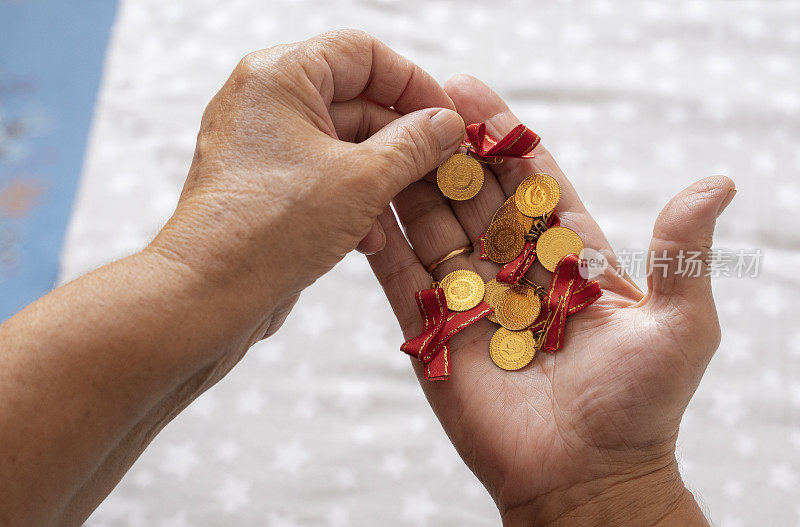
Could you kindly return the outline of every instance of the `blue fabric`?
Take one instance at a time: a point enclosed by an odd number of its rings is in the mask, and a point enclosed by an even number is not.
[[[0,0],[0,322],[53,288],[57,277],[59,256],[80,173],[105,51],[116,8],[116,0]]]

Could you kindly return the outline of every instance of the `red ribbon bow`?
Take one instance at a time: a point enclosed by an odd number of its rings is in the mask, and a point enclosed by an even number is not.
[[[447,306],[443,288],[433,288],[416,292],[415,296],[423,321],[423,329],[421,334],[407,341],[401,346],[401,350],[424,363],[424,378],[430,380],[442,380],[451,374],[449,340],[454,335],[494,311],[486,302],[482,302],[470,310],[461,312],[450,312]]]
[[[464,144],[468,149],[485,158],[533,158],[532,150],[540,143],[541,139],[536,133],[521,124],[517,126],[499,140],[486,133],[486,123],[476,123],[465,127],[468,139]]]
[[[562,258],[555,268],[546,300],[543,304],[541,312],[535,323],[530,329],[535,333],[541,330],[545,330],[542,346],[543,351],[552,352],[558,350],[562,346],[565,326],[567,316],[577,313],[596,301],[603,294],[598,281],[588,281],[580,275],[580,260],[576,254],[569,254]]]

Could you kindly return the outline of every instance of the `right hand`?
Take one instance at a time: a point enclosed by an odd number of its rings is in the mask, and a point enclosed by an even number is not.
[[[108,265],[51,292],[0,327],[0,525],[81,525],[158,432],[193,399],[226,374],[254,342],[276,331],[301,291],[357,246],[370,253],[383,246],[383,233],[374,221],[395,194],[439,164],[459,146],[465,127],[444,90],[427,74],[368,35],[354,31],[341,31],[247,55],[208,107],[201,125],[195,156],[174,215],[146,250]]]
[[[194,159],[175,213],[147,250],[177,262],[179,267],[199,276],[206,287],[217,286],[225,293],[219,309],[232,311],[236,326],[223,329],[232,336],[247,333],[247,345],[274,332],[282,322],[300,291],[334,266],[346,253],[357,248],[369,254],[382,248],[385,238],[376,218],[396,193],[440,164],[456,150],[464,136],[464,124],[444,90],[428,74],[369,35],[351,30],[327,33],[304,42],[274,47],[247,55],[208,106],[202,120]]]
[[[681,481],[675,458],[675,443],[681,417],[719,343],[720,331],[708,277],[676,276],[675,258],[680,250],[708,253],[716,219],[733,196],[733,182],[721,175],[695,183],[672,199],[656,220],[650,250],[673,257],[669,272],[650,274],[646,295],[611,267],[599,278],[604,294],[597,302],[568,319],[564,347],[554,354],[538,353],[531,365],[517,372],[506,372],[493,365],[488,353],[489,341],[497,326],[484,320],[452,338],[453,375],[444,382],[423,381],[419,361],[413,361],[427,398],[460,455],[491,493],[507,525],[582,524],[705,524],[705,520]],[[424,267],[454,249],[478,240],[494,212],[527,176],[535,172],[546,172],[558,179],[562,189],[558,212],[563,224],[579,233],[587,246],[604,252],[613,266],[617,263],[609,243],[550,154],[540,145],[533,160],[512,160],[485,168],[484,187],[472,201],[448,203],[435,186],[425,181],[415,182],[397,196],[394,204],[411,246],[389,212],[380,217],[387,239],[386,248],[369,258],[407,339],[421,332],[421,320],[414,298],[415,291],[430,288],[431,279]],[[487,122],[488,131],[499,138],[519,122],[495,93],[474,78],[459,75],[445,86],[466,122]],[[439,266],[432,277],[438,280],[454,269],[475,270],[487,281],[495,275],[499,266],[479,259],[478,246],[470,256],[461,255]],[[547,287],[551,274],[537,263],[532,279]]]

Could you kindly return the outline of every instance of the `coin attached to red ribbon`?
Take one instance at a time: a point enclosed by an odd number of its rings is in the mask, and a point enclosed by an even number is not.
[[[582,277],[580,271],[580,260],[577,254],[567,254],[557,263],[546,298],[541,307],[541,311],[538,319],[529,329],[538,336],[541,347],[544,351],[553,352],[562,347],[566,322],[567,317],[584,309],[596,301],[603,294],[598,281],[590,281]]]
[[[439,380],[444,379],[451,374],[451,359],[448,339],[494,311],[486,302],[481,301],[478,305],[465,311],[451,312],[447,305],[445,291],[441,288],[437,287],[416,292],[417,305],[423,320],[423,329],[420,335],[408,340],[401,346],[401,350],[424,363],[424,378],[430,380]]]
[[[401,350],[424,363],[424,377],[431,380],[444,379],[452,373],[449,338],[483,318],[500,325],[489,343],[489,356],[498,367],[509,371],[523,368],[531,362],[539,348],[550,353],[560,349],[563,343],[567,317],[586,308],[602,295],[599,283],[581,277],[579,255],[583,248],[583,242],[579,234],[561,225],[555,208],[560,198],[560,186],[554,177],[543,173],[534,173],[523,180],[516,190],[494,214],[487,230],[481,236],[481,259],[490,260],[502,265],[494,278],[486,283],[474,271],[460,270],[452,272],[431,288],[416,293],[417,305],[423,320],[423,332],[403,343]],[[467,126],[466,154],[456,154],[439,168],[437,182],[445,195],[454,200],[468,200],[480,190],[483,180],[482,158],[490,163],[497,158],[529,158],[541,138],[521,124],[499,140],[487,134],[485,123]],[[536,258],[554,275],[547,290],[524,277]]]
[[[479,192],[483,184],[483,169],[478,158],[482,158],[490,163],[507,158],[534,158],[532,151],[540,143],[540,137],[522,124],[517,126],[499,140],[487,133],[485,123],[475,123],[466,127],[467,138],[462,146],[466,148],[467,154],[457,153],[452,156],[437,169],[437,185],[445,196],[452,200],[461,201],[471,199]]]

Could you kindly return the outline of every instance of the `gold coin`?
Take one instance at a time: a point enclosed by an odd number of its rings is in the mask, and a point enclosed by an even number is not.
[[[464,154],[458,153],[452,156],[437,169],[437,184],[442,193],[447,197],[453,200],[467,200],[475,196],[483,186],[484,174],[481,164],[473,158]]]
[[[496,311],[497,309],[499,300],[503,293],[509,286],[494,279],[493,279],[485,284],[485,288],[484,301]],[[496,313],[491,313],[485,318],[494,323],[499,323],[496,317]]]
[[[441,280],[440,286],[444,291],[448,309],[458,311],[466,311],[478,305],[483,300],[485,288],[482,278],[477,273],[466,270],[458,270],[450,273]]]
[[[557,226],[547,230],[538,238],[536,246],[536,256],[544,267],[551,272],[554,271],[557,264],[563,257],[569,254],[580,254],[584,247],[582,240],[578,234],[567,227]]]
[[[526,328],[533,324],[539,314],[541,306],[541,302],[539,297],[533,289],[526,286],[518,285],[507,288],[502,294],[497,304],[496,315],[498,322],[504,327],[511,330],[521,330]]]
[[[552,176],[542,173],[536,173],[524,180],[518,187],[514,196],[516,205],[519,211],[526,216],[535,217],[541,216],[555,209],[560,197],[560,187],[557,182]]]
[[[534,219],[525,215],[520,212],[515,203],[515,197],[511,196],[495,213],[492,218],[491,223],[493,223],[501,218],[510,217],[516,220],[522,225],[525,232],[527,233],[533,227]]]
[[[536,352],[534,339],[530,331],[512,331],[501,327],[494,334],[490,342],[490,355],[494,363],[499,367],[505,370],[517,370],[529,364],[533,358]]]
[[[488,257],[493,261],[497,263],[504,264],[514,260],[522,251],[525,243],[524,236],[526,232],[521,224],[513,218],[505,217],[491,224],[487,230],[485,236],[485,250]]]

